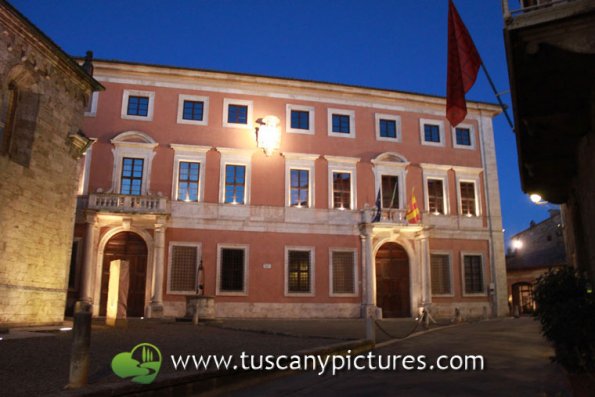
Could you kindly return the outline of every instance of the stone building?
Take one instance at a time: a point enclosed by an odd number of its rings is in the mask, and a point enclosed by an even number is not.
[[[564,232],[569,263],[590,274],[591,282],[595,284],[595,172],[595,64],[595,2],[591,0],[557,1],[545,0],[523,0],[519,9],[517,1],[504,0],[502,4],[504,8],[504,33],[514,113],[520,178],[523,191],[538,196],[551,203],[560,204],[565,227]]]
[[[0,1],[0,252],[0,325],[22,325],[58,323],[63,320],[68,281],[77,184],[77,160],[90,142],[80,131],[85,107],[92,91],[103,88],[54,43],[5,1]]]
[[[566,253],[564,245],[563,226],[560,211],[553,209],[549,211],[550,217],[538,223],[532,221],[530,227],[512,236],[511,243],[506,259],[509,299],[513,313],[531,313],[535,308],[533,300],[533,286],[538,277],[542,275],[549,269],[566,265]]]
[[[501,111],[495,105],[470,102],[468,118],[455,129],[445,120],[445,99],[426,95],[330,83],[114,61],[94,61],[95,77],[107,90],[94,94],[83,128],[94,141],[83,162],[75,239],[76,291],[72,298],[93,301],[95,315],[105,315],[108,296],[119,294],[108,286],[112,261],[126,260],[129,267],[127,306],[128,316],[182,316],[188,298],[198,293],[213,297],[217,317],[360,317],[364,312],[390,317],[414,317],[422,306],[430,309],[436,316],[453,317],[456,308],[465,316],[503,315],[508,312],[503,238],[492,118]],[[404,215],[414,196],[421,213],[421,223],[408,223]],[[382,207],[377,220],[375,205]]]

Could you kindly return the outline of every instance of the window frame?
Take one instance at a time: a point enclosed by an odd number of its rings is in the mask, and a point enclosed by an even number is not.
[[[175,291],[171,289],[171,274],[173,266],[173,246],[196,247],[197,253],[195,268],[195,284],[199,283],[198,282],[199,268],[202,257],[202,242],[175,241],[170,241],[168,247],[168,268],[166,288],[166,294],[171,295],[192,295],[196,294],[196,287],[194,290],[182,291]]]
[[[357,180],[356,163],[360,161],[360,159],[356,158],[332,156],[325,156],[328,163],[328,193],[329,191],[328,206],[328,210],[345,211],[353,211],[357,210]],[[335,172],[340,173],[347,173],[351,174],[350,181],[350,209],[345,208],[343,209],[338,208],[334,208],[334,186],[333,175]]]
[[[449,176],[448,173],[452,166],[447,166],[434,164],[423,163],[419,165],[422,167],[424,196],[424,213],[435,216],[442,216],[451,215],[450,198]],[[428,182],[430,179],[437,180],[442,180],[443,190],[443,200],[444,214],[430,212]]]
[[[90,94],[89,99],[90,102],[85,110],[84,115],[86,117],[96,117],[97,112],[99,95],[99,91],[95,91]]]
[[[194,204],[200,203],[204,201],[204,195],[206,159],[206,154],[211,148],[206,146],[174,144],[170,144],[170,146],[174,151],[174,163],[172,179],[172,187],[171,200],[179,203]],[[200,163],[197,201],[193,201],[187,202],[183,200],[178,200],[179,168],[179,162],[191,162]]]
[[[440,250],[430,250],[430,293],[432,297],[455,297],[454,284],[453,258],[452,251]],[[449,270],[448,268],[449,280],[449,293],[436,294],[432,292],[432,275],[431,256],[436,255],[444,256],[448,257],[448,264]]]
[[[208,126],[209,104],[209,97],[185,94],[179,94],[178,97],[177,120],[177,124],[197,125],[204,126]],[[183,118],[184,112],[184,105],[185,101],[198,102],[203,102],[203,116],[202,120],[189,120]]]
[[[219,200],[219,204],[231,205],[235,206],[240,205],[246,206],[250,204],[251,164],[252,151],[240,149],[226,148],[216,148],[221,153],[220,166]],[[245,166],[244,204],[235,203],[237,204],[226,203],[225,201],[226,171],[227,165],[236,165]]]
[[[124,157],[140,158],[144,159],[143,168],[143,182],[141,188],[141,196],[146,195],[150,190],[150,185],[152,173],[152,167],[153,159],[156,153],[155,150],[159,143],[154,142],[150,143],[153,139],[145,134],[134,131],[130,131],[120,134],[110,141],[115,146],[112,150],[113,155],[112,186],[108,193],[114,193],[119,194],[121,182],[120,178],[122,171],[122,162]],[[145,140],[145,142],[135,142],[125,141],[130,137],[139,137]]]
[[[382,188],[382,176],[396,176],[398,179],[399,195],[398,193],[399,207],[397,208],[392,208],[392,210],[406,210],[406,194],[407,190],[406,181],[407,168],[410,163],[406,161],[402,162],[395,162],[383,160],[371,160],[374,165],[373,171],[374,173],[374,195],[375,199],[379,191],[381,192],[381,206],[384,210],[383,204],[381,186]]]
[[[285,267],[284,276],[285,280],[284,285],[284,295],[287,297],[310,297],[315,296],[315,247],[309,246],[285,246]],[[289,291],[289,251],[308,251],[310,256],[309,271],[309,283],[310,285],[309,292],[297,292]]]
[[[120,161],[121,163],[119,179],[118,194],[122,195],[135,196],[142,196],[143,192],[143,185],[145,185],[145,181],[146,175],[144,174],[145,168],[145,159],[141,157],[133,157],[123,156]],[[142,162],[142,167],[141,174],[140,178],[133,175],[126,177],[124,175],[124,164],[125,160],[132,160],[132,173],[134,173],[134,165],[137,160]],[[125,178],[131,180],[130,187],[130,193],[123,193],[123,181]],[[132,181],[141,179],[140,180],[139,194],[132,193]]]
[[[358,262],[357,249],[353,248],[345,247],[330,247],[329,250],[329,297],[355,297],[359,296],[359,285]],[[348,252],[353,253],[353,292],[351,293],[334,292],[334,277],[333,254],[335,252]]]
[[[124,89],[122,99],[121,118],[129,120],[146,121],[152,121],[154,116],[155,91],[150,91],[134,90]],[[130,96],[148,97],[148,105],[147,116],[131,115],[127,114],[129,100]]]
[[[460,124],[455,127],[451,127],[452,138],[453,144],[453,148],[471,150],[476,150],[475,127],[471,124]],[[457,143],[456,130],[459,128],[464,128],[469,130],[470,138],[470,145],[462,145]]]
[[[327,108],[327,120],[328,136],[335,137],[348,138],[352,139],[356,137],[355,120],[355,110],[342,109],[332,108]],[[333,132],[333,115],[348,116],[349,118],[349,124],[350,132],[348,133]]]
[[[398,142],[402,142],[401,122],[401,118],[399,115],[389,114],[375,113],[375,123],[376,139],[379,141]],[[381,134],[380,121],[382,120],[395,121],[396,134],[396,138],[386,137],[382,137]]]
[[[474,297],[483,296],[487,296],[487,278],[486,269],[485,256],[483,252],[475,251],[461,251],[460,256],[461,285],[461,293],[464,298],[469,296]],[[481,263],[481,270],[482,292],[466,292],[465,273],[465,262],[464,258],[467,256],[479,256]]]
[[[217,263],[216,286],[216,296],[248,296],[248,284],[249,276],[248,278],[249,266],[249,245],[245,244],[237,244],[221,243],[217,245]],[[231,291],[221,290],[220,286],[221,280],[222,258],[222,249],[240,249],[244,250],[243,287],[243,291]]]
[[[457,207],[458,215],[468,218],[477,218],[481,217],[483,213],[482,208],[482,198],[480,186],[480,175],[484,169],[479,168],[459,167],[452,167],[455,171],[456,177]],[[475,204],[476,214],[468,216],[462,213],[462,201],[460,185],[461,182],[469,182],[474,184]]]
[[[285,161],[285,204],[287,207],[304,209],[309,208],[315,208],[315,161],[321,156],[317,154],[287,153],[284,153]],[[291,206],[291,169],[305,170],[309,171],[309,178],[308,207],[303,207]]]
[[[251,100],[236,99],[230,98],[224,98],[223,103],[223,116],[222,120],[223,124],[223,127],[229,128],[252,129],[254,124],[253,113],[253,101]],[[245,124],[241,123],[234,123],[228,122],[229,110],[230,105],[247,106],[247,121]]]
[[[312,106],[299,105],[291,104],[286,104],[286,132],[291,133],[311,135],[315,135],[315,108]],[[309,112],[309,129],[302,129],[292,128],[291,123],[291,111],[305,111]]]
[[[438,147],[445,147],[445,142],[444,121],[437,119],[432,119],[420,118],[419,124],[420,130],[420,141],[422,145]],[[440,142],[426,141],[425,138],[425,128],[424,128],[426,124],[437,125],[439,129]]]

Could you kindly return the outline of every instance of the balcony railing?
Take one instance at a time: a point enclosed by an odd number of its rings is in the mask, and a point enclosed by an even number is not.
[[[565,3],[570,3],[578,0],[511,0],[502,0],[502,7],[505,20],[509,20],[520,14],[524,14],[554,6]]]
[[[126,195],[103,193],[93,193],[89,195],[87,208],[91,209],[114,212],[141,213],[169,213],[169,201],[166,197],[154,196],[142,196]]]

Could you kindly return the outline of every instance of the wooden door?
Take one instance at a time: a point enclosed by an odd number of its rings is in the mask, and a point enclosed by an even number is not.
[[[139,317],[144,316],[147,264],[147,248],[143,239],[135,233],[129,232],[121,232],[112,237],[108,242],[104,250],[102,273],[100,308],[100,315],[105,316],[106,312],[109,278],[110,263],[114,260],[125,260],[129,262],[129,289],[127,303],[127,317]]]
[[[396,243],[385,243],[379,250],[376,255],[376,272],[377,306],[382,308],[383,317],[387,318],[394,317],[411,317],[410,298],[410,286],[409,263],[408,256],[403,247]]]

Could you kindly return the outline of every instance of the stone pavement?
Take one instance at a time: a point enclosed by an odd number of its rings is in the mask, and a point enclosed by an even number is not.
[[[237,358],[240,353],[281,355],[307,351],[313,353],[330,353],[351,350],[353,355],[369,350],[370,346],[356,340],[364,337],[364,320],[226,320],[194,326],[190,323],[149,320],[130,320],[127,328],[113,329],[95,322],[92,333],[89,387],[75,391],[62,390],[68,381],[71,332],[60,332],[56,328],[18,331],[12,330],[10,335],[0,335],[0,395],[5,396],[33,396],[40,395],[91,396],[138,394],[151,389],[150,395],[188,395],[206,391],[213,393],[227,392],[257,382],[264,382],[262,373],[230,371],[197,371],[193,369],[175,372],[170,355],[233,355]],[[507,337],[521,346],[529,340],[535,349],[528,353],[523,350],[515,351],[511,345],[500,345],[502,356],[508,357],[508,364],[517,381],[529,382],[513,366],[519,351],[540,369],[547,368],[550,375],[559,372],[556,366],[549,367],[548,356],[551,352],[538,334],[536,324],[530,319],[515,320],[500,319],[451,327],[436,328],[428,333],[416,328],[416,336],[385,347],[398,346],[414,351],[419,342],[423,346],[436,340],[452,349],[464,345],[474,338],[489,347],[495,335],[489,329],[507,330]],[[141,342],[152,343],[159,348],[163,356],[161,370],[155,382],[147,386],[121,379],[112,373],[110,366],[112,358],[120,352],[128,351]],[[400,338],[410,334],[415,327],[415,321],[409,319],[381,320],[380,325],[387,334],[377,328],[379,346],[392,343],[389,335]],[[295,376],[280,373],[272,376],[284,376],[282,385],[290,380],[313,375],[299,373]],[[243,395],[282,395],[288,391],[278,392],[266,390]],[[313,379],[306,378],[305,382],[316,382],[321,380],[315,375]],[[356,373],[349,372],[340,378],[350,377]],[[428,378],[418,375],[419,383]],[[318,394],[330,394],[326,391],[317,390]],[[473,379],[474,374],[468,375],[467,379]]]
[[[111,360],[118,353],[128,351],[141,342],[152,343],[160,349],[165,359],[155,384],[163,378],[172,382],[177,377],[195,375],[196,371],[176,372],[170,361],[170,355],[200,354],[237,355],[244,351],[249,354],[287,354],[339,344],[363,338],[365,331],[363,320],[225,320],[201,324],[197,326],[187,322],[130,319],[126,328],[111,328],[94,321],[91,339],[91,358],[89,386],[76,392],[62,390],[68,381],[72,333],[68,331],[59,331],[58,327],[43,327],[11,330],[10,334],[0,334],[0,396],[69,395],[84,395],[89,392],[104,396],[110,389],[114,390],[132,385],[131,381],[118,378],[110,369]],[[408,335],[415,326],[415,321],[408,319],[383,321],[383,326],[392,336]],[[379,332],[379,340],[386,340],[390,338]]]

